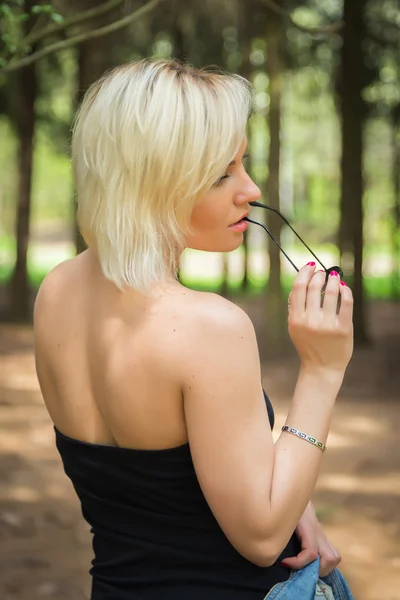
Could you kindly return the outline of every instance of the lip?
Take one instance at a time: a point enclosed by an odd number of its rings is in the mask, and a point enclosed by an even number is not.
[[[247,228],[249,224],[248,221],[242,220],[241,221],[230,226],[229,229],[243,233]]]
[[[249,212],[249,211],[245,213],[244,213],[239,220],[230,225],[230,227],[231,227],[238,224],[240,222],[246,217],[248,216]]]

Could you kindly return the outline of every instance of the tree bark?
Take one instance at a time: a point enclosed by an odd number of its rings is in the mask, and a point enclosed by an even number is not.
[[[86,83],[87,73],[87,61],[90,50],[87,44],[83,44],[78,47],[78,61],[77,84],[77,90],[75,102],[75,112],[82,100],[87,87]],[[76,215],[75,193],[73,197],[74,217],[74,241],[76,254],[79,254],[88,248],[81,234]]]
[[[91,84],[102,76],[105,71],[117,65],[125,57],[121,55],[126,48],[124,41],[128,35],[127,29],[108,34],[105,38],[90,39],[80,44],[78,48],[78,57],[77,90],[75,100],[75,111],[81,102],[86,91]],[[76,253],[78,254],[86,249],[86,245],[80,233],[78,225],[75,217],[74,222],[74,238]],[[107,23],[119,19],[118,13],[111,13],[99,20],[97,26],[106,26]],[[79,8],[86,10],[97,7],[97,0],[85,0],[85,2],[79,4]]]
[[[268,205],[280,211],[280,150],[281,104],[283,73],[283,26],[282,17],[276,13],[270,12],[267,21],[267,72],[269,79],[269,90],[270,100],[268,122],[270,137],[270,143],[268,164],[269,172],[266,188]],[[283,292],[281,284],[281,262],[280,251],[273,241],[268,237],[268,252],[270,261],[269,276],[267,290],[267,311],[268,339],[273,349],[279,350],[286,339],[287,319],[287,304],[283,298]],[[280,244],[282,223],[278,216],[268,210],[267,220],[268,228]]]
[[[29,320],[31,316],[31,299],[27,268],[27,256],[30,232],[31,196],[35,120],[35,102],[37,94],[37,81],[36,68],[33,64],[16,74],[17,80],[15,94],[15,101],[17,105],[13,111],[13,119],[18,138],[18,171],[19,177],[15,227],[16,247],[16,261],[9,289],[7,313],[9,320],[23,322]],[[28,14],[35,0],[30,0],[26,4],[26,10]],[[26,23],[27,29],[31,27],[33,21],[29,19]]]
[[[400,299],[400,103],[393,112],[392,127],[393,172],[393,187],[394,191],[393,208],[393,215],[392,240],[392,258],[393,262],[392,281],[392,299]]]
[[[12,60],[3,67],[0,67],[0,75],[7,74],[25,67],[52,54],[83,43],[87,40],[100,38],[115,33],[120,29],[126,27],[154,9],[162,0],[150,0],[144,5],[132,13],[118,20],[112,21],[105,26],[97,29],[86,30],[85,32],[51,44],[18,60]]]
[[[191,40],[189,33],[193,28],[191,21],[193,19],[192,8],[189,2],[182,6],[180,0],[175,0],[172,9],[175,16],[171,30],[172,31],[173,45],[173,57],[182,62],[191,62],[190,44]]]
[[[229,271],[228,254],[224,253],[222,256],[222,278],[220,287],[219,294],[225,298],[230,298],[229,285]]]
[[[339,232],[339,244],[345,276],[351,276],[354,298],[354,328],[355,342],[359,345],[366,344],[368,340],[365,312],[365,302],[362,273],[363,259],[363,194],[364,190],[363,171],[363,128],[365,117],[365,104],[362,97],[363,85],[363,57],[362,44],[365,37],[365,26],[363,18],[366,0],[344,0],[344,20],[346,24],[344,31],[341,62],[341,81],[339,87],[341,95],[342,135],[342,147],[341,170],[342,175],[341,204],[341,218]]]
[[[247,4],[239,3],[239,8],[238,17],[239,15],[238,25],[241,49],[243,58],[241,69],[241,75],[251,82],[253,69],[251,63],[252,39],[252,18],[253,12],[251,2],[248,0]],[[244,232],[243,246],[244,254],[244,273],[240,291],[244,292],[248,291],[250,286],[249,275],[250,252],[249,235],[249,229]],[[251,150],[252,144],[250,128],[248,126],[247,137],[249,158],[247,160],[247,170],[251,175]]]

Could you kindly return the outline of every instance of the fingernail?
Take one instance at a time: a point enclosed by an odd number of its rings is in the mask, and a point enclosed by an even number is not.
[[[340,284],[343,286],[348,286],[348,285],[345,281],[341,281]]]
[[[315,266],[316,263],[314,262],[308,262],[306,266]]]
[[[330,274],[330,276],[338,276],[338,273],[335,271],[331,271]]]

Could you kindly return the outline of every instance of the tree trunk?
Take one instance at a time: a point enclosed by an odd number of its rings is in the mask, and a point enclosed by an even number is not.
[[[230,294],[229,289],[229,271],[228,254],[224,253],[222,256],[222,278],[220,287],[219,294],[225,298],[229,298]]]
[[[187,44],[187,27],[188,19],[191,19],[190,6],[188,13],[187,7],[183,7],[180,2],[175,0],[173,7],[176,17],[172,28],[173,46],[173,57],[180,61],[184,62],[189,60]]]
[[[363,127],[365,116],[365,105],[362,97],[363,83],[363,57],[362,44],[365,37],[365,25],[363,19],[366,0],[344,0],[344,18],[345,24],[341,62],[341,80],[340,84],[342,124],[342,156],[341,163],[342,179],[341,202],[341,219],[339,233],[339,244],[345,276],[351,276],[354,298],[354,326],[355,342],[360,345],[368,342],[365,313],[365,301],[362,276],[363,254],[363,194],[364,190],[363,173]]]
[[[8,318],[13,321],[28,321],[31,317],[30,288],[27,270],[27,256],[30,232],[31,194],[35,120],[35,102],[37,94],[37,80],[35,63],[19,71],[16,75],[17,81],[15,99],[17,106],[13,111],[13,119],[18,138],[18,171],[19,177],[15,228],[16,246],[16,262],[10,284],[8,302]],[[26,4],[26,11],[30,12],[31,6],[35,4],[34,0],[30,0]],[[32,27],[32,18],[26,22],[26,32]]]
[[[242,52],[243,60],[240,74],[248,80],[252,81],[252,74],[253,70],[250,58],[252,49],[252,21],[253,9],[249,0],[245,5],[239,3],[239,10],[238,15],[239,17],[238,24],[240,43]],[[249,253],[250,249],[249,238],[249,229],[244,232],[243,244],[244,256],[244,273],[240,291],[244,292],[248,291],[250,286],[249,275],[249,266],[250,258]],[[248,149],[249,157],[247,160],[247,170],[251,175],[251,152],[252,144],[250,127],[248,127],[247,134]]]
[[[129,29],[120,30],[98,39],[91,39],[79,45],[78,50],[78,59],[77,90],[75,100],[75,111],[81,102],[86,91],[91,84],[102,76],[105,71],[117,65],[124,59],[123,52],[127,53],[127,46],[123,41],[128,39]],[[86,249],[86,245],[80,233],[76,218],[74,218],[74,237],[76,252],[78,254]],[[110,22],[117,19],[121,16],[118,12],[113,12],[100,19],[96,25],[97,27],[104,26]],[[98,6],[98,0],[86,0],[75,7],[79,10],[86,10]],[[75,200],[74,202],[74,214],[75,212]]]
[[[268,122],[270,137],[269,157],[268,161],[269,173],[266,188],[268,205],[278,210],[280,209],[280,136],[281,114],[281,103],[283,76],[283,25],[281,16],[270,11],[267,21],[267,72],[269,79],[269,87],[270,101]],[[279,350],[286,339],[287,321],[287,304],[283,298],[283,292],[281,284],[281,262],[280,251],[273,241],[268,237],[268,250],[270,261],[269,276],[267,290],[267,301],[268,311],[267,318],[269,343],[275,350]],[[282,223],[278,216],[269,211],[267,215],[268,228],[280,244]]]
[[[393,269],[392,274],[392,299],[400,299],[400,105],[398,105],[394,111],[392,123],[392,138],[393,160],[393,182],[394,194],[393,209],[392,246]]]
[[[86,82],[87,74],[86,76],[87,68],[87,56],[89,51],[86,44],[83,44],[78,47],[78,65],[77,80],[78,80],[76,97],[74,111],[75,112],[82,100],[87,87]],[[79,254],[87,248],[86,244],[82,237],[76,217],[75,196],[74,194],[74,238],[76,254]]]

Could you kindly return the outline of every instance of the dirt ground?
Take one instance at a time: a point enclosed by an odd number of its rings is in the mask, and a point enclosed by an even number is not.
[[[314,499],[320,518],[330,539],[340,550],[343,558],[341,568],[351,584],[356,600],[400,600],[400,328],[400,304],[377,303],[370,307],[369,316],[374,346],[355,352],[338,401],[323,467]],[[0,600],[82,600],[87,597],[90,584],[88,570],[92,556],[90,534],[82,518],[71,484],[64,474],[55,448],[52,426],[43,406],[34,370],[31,328],[0,325]],[[284,420],[297,372],[296,359],[289,358],[263,364],[264,387],[272,399],[276,412],[276,433]],[[249,311],[257,319],[257,306],[250,306]]]

